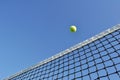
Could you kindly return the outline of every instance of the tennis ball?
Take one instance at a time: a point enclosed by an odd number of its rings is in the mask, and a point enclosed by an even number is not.
[[[76,32],[77,30],[76,26],[72,25],[71,27],[70,25],[70,31],[72,32]]]

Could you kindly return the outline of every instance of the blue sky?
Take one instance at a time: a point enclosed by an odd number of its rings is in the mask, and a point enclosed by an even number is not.
[[[115,25],[120,23],[120,0],[1,0],[0,3],[0,79],[4,78],[13,74],[19,71],[37,63],[70,47],[91,37]],[[70,25],[76,25],[78,29],[76,33],[71,33],[69,30]]]

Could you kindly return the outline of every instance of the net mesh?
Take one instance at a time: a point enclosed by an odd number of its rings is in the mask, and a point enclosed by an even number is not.
[[[120,30],[118,29],[113,32],[108,34],[108,35],[103,36],[103,37],[96,40],[86,45],[76,49],[70,52],[69,53],[59,57],[44,64],[36,67],[30,70],[24,72],[16,76],[7,79],[10,80],[116,80],[114,79],[119,80],[120,78]]]

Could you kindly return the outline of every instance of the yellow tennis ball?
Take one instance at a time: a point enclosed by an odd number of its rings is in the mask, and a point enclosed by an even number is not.
[[[74,25],[70,26],[70,31],[72,32],[76,32],[77,30],[76,26],[72,26]]]

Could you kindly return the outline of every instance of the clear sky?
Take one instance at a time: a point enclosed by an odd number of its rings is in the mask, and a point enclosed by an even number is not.
[[[0,79],[2,79],[28,67],[37,63],[70,47],[91,37],[115,25],[120,23],[120,0],[1,0],[0,3]],[[69,30],[70,25],[76,25],[78,29],[76,33],[71,33]]]

